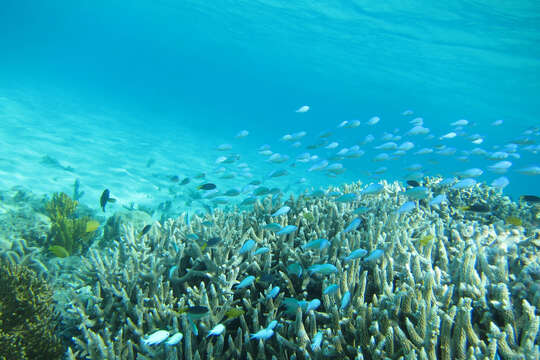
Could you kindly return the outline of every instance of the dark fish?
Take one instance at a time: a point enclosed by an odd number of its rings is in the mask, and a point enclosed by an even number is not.
[[[201,306],[197,305],[198,306],[190,306],[188,307],[186,312],[189,314],[196,315],[201,315],[205,314],[209,312],[209,308],[205,306]]]
[[[105,207],[108,202],[115,202],[116,200],[112,198],[110,198],[110,193],[109,189],[105,189],[102,194],[100,198],[100,204],[103,211],[104,213],[105,211]]]
[[[207,246],[211,246],[210,247],[217,245],[220,241],[221,243],[221,238],[219,237],[214,237],[210,238],[207,242]]]
[[[202,185],[199,185],[197,188],[197,189],[202,190],[212,190],[216,188],[217,186],[215,184],[211,183],[206,183]]]
[[[540,201],[540,197],[533,195],[523,195],[519,198],[523,201],[529,202],[532,203],[539,203]]]
[[[202,245],[201,250],[204,251],[207,247],[211,247],[215,246],[221,242],[221,238],[219,237],[212,237]]]
[[[468,211],[486,213],[484,212],[489,212],[490,210],[489,206],[488,206],[484,204],[479,203],[475,204],[472,204],[474,205],[464,207],[463,210],[467,210]]]
[[[407,180],[406,183],[410,186],[415,187],[419,187],[421,185],[418,181],[414,180]]]
[[[180,310],[180,313],[186,313],[193,319],[199,319],[209,314],[209,308],[205,306],[200,306],[196,305],[198,306],[189,306],[184,308]]]
[[[171,182],[175,183],[179,182],[180,179],[179,178],[177,175],[175,175],[171,177],[170,180]]]
[[[143,237],[145,235],[150,231],[152,225],[150,224],[149,224],[145,226],[144,227],[139,234],[139,239]]]
[[[155,159],[152,158],[148,160],[146,164],[147,169],[148,168],[152,166],[155,162]]]
[[[269,283],[273,283],[275,280],[275,276],[270,273],[266,273],[262,275],[261,275],[259,280],[260,282]]]
[[[185,185],[189,183],[190,182],[190,178],[186,177],[187,178],[184,178],[180,184],[181,185]]]
[[[253,185],[256,186],[261,184],[261,181],[259,180],[254,180],[250,182],[249,185]]]

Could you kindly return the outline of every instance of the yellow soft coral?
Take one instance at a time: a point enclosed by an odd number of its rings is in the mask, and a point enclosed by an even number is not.
[[[63,193],[54,193],[51,200],[48,201],[45,205],[45,209],[48,215],[53,222],[59,219],[64,218],[69,218],[73,216],[76,209],[78,205],[78,202],[73,200],[66,194],[62,192]]]
[[[83,253],[90,245],[94,237],[96,228],[95,221],[88,217],[77,218],[75,212],[79,202],[72,200],[66,193],[55,193],[50,201],[46,202],[45,209],[52,222],[51,228],[48,235],[47,244],[48,249],[62,249],[70,255]],[[51,252],[58,256],[58,252]]]

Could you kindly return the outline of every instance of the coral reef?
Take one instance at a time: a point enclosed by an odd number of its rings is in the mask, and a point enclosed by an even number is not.
[[[95,236],[95,228],[88,225],[95,221],[87,216],[77,218],[76,213],[78,202],[73,200],[65,193],[55,193],[52,197],[45,205],[45,210],[52,222],[47,240],[46,245],[53,252],[58,255],[57,249],[61,249],[63,254],[71,255],[84,253],[91,244]]]
[[[14,265],[3,259],[0,262],[0,359],[12,360],[23,360],[27,359],[38,360],[48,360],[61,359],[64,352],[64,348],[54,333],[57,322],[52,305],[52,292],[45,281],[37,276],[34,272],[20,265]]]
[[[122,232],[122,226],[130,224],[132,226],[136,229],[142,229],[146,225],[152,223],[152,217],[146,212],[138,210],[121,210],[116,212],[113,216],[109,217],[105,223],[103,236],[98,243],[103,246],[108,246],[116,240],[120,239]]]
[[[325,195],[303,195],[285,200],[291,210],[282,216],[270,217],[276,211],[275,200],[269,196],[255,202],[252,211],[216,211],[204,217],[169,219],[164,224],[155,223],[147,235],[140,237],[132,226],[123,226],[122,239],[106,249],[92,248],[71,281],[63,312],[65,326],[72,329],[73,342],[66,353],[69,359],[211,359],[215,358],[258,359],[312,358],[393,359],[536,359],[540,356],[537,343],[540,319],[540,264],[536,231],[528,208],[514,203],[489,187],[477,185],[467,190],[445,189],[436,179],[428,182],[431,195],[406,214],[395,211],[408,199],[398,183],[383,183],[384,191],[377,195],[364,195],[342,203],[329,193],[361,193],[360,183],[332,189]],[[183,333],[183,339],[176,345],[159,344],[151,346],[143,339],[158,330]],[[497,209],[483,215],[461,209],[478,200],[497,205]],[[444,190],[451,203],[430,207],[428,199]],[[278,235],[271,230],[270,223],[296,226],[290,234]],[[383,256],[345,258],[360,247],[368,253],[381,249]],[[209,313],[194,320],[186,310],[191,306],[205,306]],[[329,247],[317,248],[305,246],[309,241],[320,238],[329,239]],[[506,225],[504,218],[508,214],[523,218],[523,226]],[[356,231],[342,231],[356,218],[362,219]],[[209,331],[219,324],[226,326],[224,332],[209,337]],[[327,271],[315,272],[314,264],[330,264]],[[331,284],[337,284],[335,293],[322,292]],[[243,246],[249,238],[254,241],[256,247]],[[281,289],[277,295],[269,293],[276,285]],[[254,252],[265,247],[270,251]]]

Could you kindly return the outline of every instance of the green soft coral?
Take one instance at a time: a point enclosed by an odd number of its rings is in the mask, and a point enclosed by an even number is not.
[[[0,263],[0,360],[24,360],[28,359],[41,360],[50,360],[61,359],[64,352],[63,346],[54,333],[57,322],[52,303],[52,292],[45,281],[28,268],[10,263],[2,259]]]
[[[45,204],[45,209],[52,222],[51,228],[48,235],[47,244],[48,249],[53,249],[56,247],[60,247],[66,250],[69,255],[78,254],[85,252],[92,242],[95,236],[94,231],[88,231],[88,223],[93,220],[88,217],[84,217],[80,218],[76,217],[76,210],[79,203],[72,199],[65,193],[54,193],[52,199]]]
[[[53,222],[63,218],[73,218],[76,209],[78,205],[78,201],[72,200],[67,194],[63,193],[54,193],[51,200],[48,201],[45,205],[45,209],[48,215]]]

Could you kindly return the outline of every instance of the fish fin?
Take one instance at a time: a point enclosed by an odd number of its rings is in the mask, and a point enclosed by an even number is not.
[[[114,203],[118,200],[114,198],[109,198],[107,201],[107,202]]]

